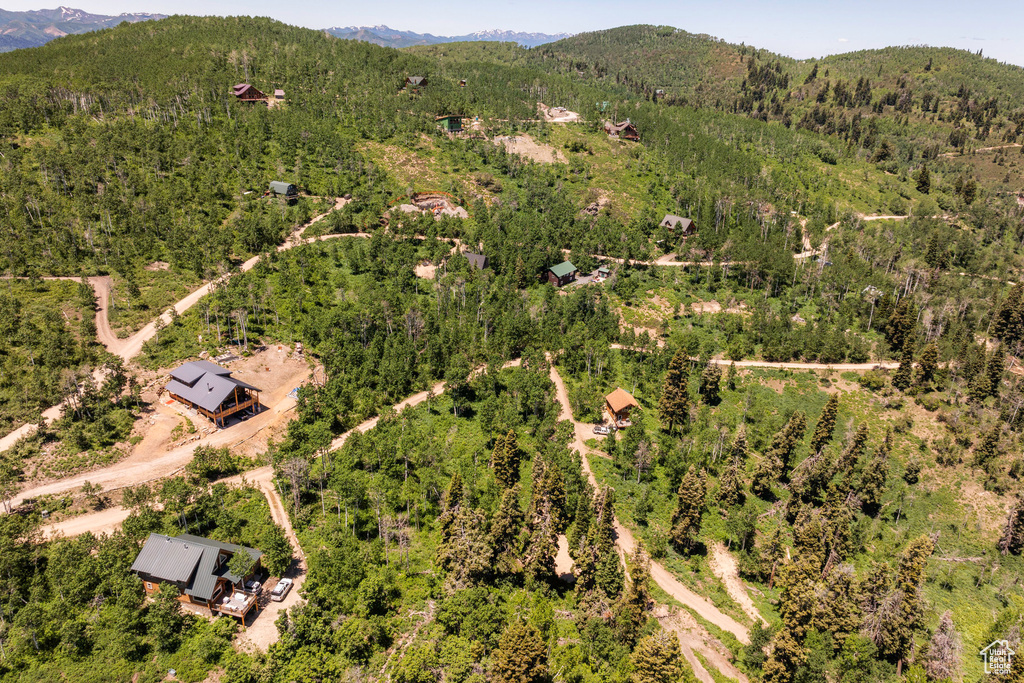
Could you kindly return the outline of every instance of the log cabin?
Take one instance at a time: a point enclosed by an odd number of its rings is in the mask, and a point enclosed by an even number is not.
[[[171,379],[166,386],[167,393],[174,399],[212,420],[215,425],[223,427],[227,417],[252,408],[253,413],[260,411],[259,389],[232,377],[231,371],[208,361],[201,360],[186,363],[170,372]]]
[[[659,226],[664,227],[672,231],[676,231],[683,236],[687,236],[696,232],[696,225],[692,219],[686,218],[671,214],[666,214]]]

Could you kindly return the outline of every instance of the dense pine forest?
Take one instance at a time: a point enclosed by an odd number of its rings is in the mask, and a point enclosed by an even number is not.
[[[0,434],[13,435],[0,451],[0,679],[15,681],[207,681],[274,683],[339,681],[856,683],[989,680],[978,652],[997,640],[1024,652],[1024,479],[1021,353],[1024,342],[1024,174],[1024,71],[955,49],[901,47],[800,61],[668,27],[626,26],[530,49],[484,42],[390,50],[264,19],[175,17],[65,38],[0,55]],[[254,618],[198,613],[172,583],[154,592],[131,566],[151,534],[191,534],[261,550],[264,590]],[[220,430],[164,393],[171,369],[194,359],[216,359],[264,391],[264,410]],[[626,394],[635,405],[617,431],[609,427],[610,396]],[[556,288],[547,269],[568,259],[581,279]],[[603,124],[630,119],[640,134],[636,142],[607,135]],[[235,83],[250,83],[270,98],[244,103],[231,93]],[[667,213],[694,221],[693,233],[662,224]],[[294,591],[277,603],[268,590],[286,576]],[[1024,681],[1024,655],[998,680]],[[295,197],[267,192],[271,180],[296,186]],[[444,115],[462,120],[463,133],[441,130]]]

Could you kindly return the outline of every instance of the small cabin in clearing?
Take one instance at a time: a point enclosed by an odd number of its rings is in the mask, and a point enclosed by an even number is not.
[[[666,214],[659,226],[664,227],[672,231],[676,231],[683,236],[687,236],[696,232],[696,225],[692,219],[686,218],[671,214]]]
[[[212,616],[227,615],[244,619],[247,613],[257,605],[257,595],[245,591],[244,582],[261,572],[261,560],[263,553],[254,549],[186,534],[172,537],[152,532],[130,568],[143,582],[146,595],[151,596],[160,591],[163,586],[174,585],[180,593],[178,601],[206,608]],[[249,553],[252,562],[250,571],[244,576],[233,575],[228,567],[231,557],[240,552]]]
[[[569,260],[548,268],[548,282],[559,288],[576,280],[578,274],[578,270]]]
[[[463,133],[462,116],[458,115],[445,115],[436,117],[435,122],[441,129],[449,133]]]
[[[606,396],[606,404],[605,408],[609,416],[615,425],[620,428],[631,426],[630,417],[631,410],[639,405],[632,395],[620,387],[615,389],[612,393]]]
[[[597,269],[595,279],[596,281],[601,282],[607,279],[611,276],[611,271],[609,267],[605,266],[602,266]]]
[[[274,89],[274,99],[278,101],[283,101],[285,98],[285,93],[283,89]]]
[[[225,420],[230,416],[249,409],[256,413],[260,410],[259,389],[230,376],[231,371],[208,361],[201,360],[186,363],[170,372],[171,378],[166,387],[168,394],[174,399],[212,420],[217,426],[225,426]]]
[[[405,87],[408,88],[416,89],[427,86],[427,78],[420,76],[408,76],[405,80]]]
[[[242,83],[234,86],[233,93],[238,101],[249,102],[265,101],[266,95],[254,87],[248,84]]]
[[[622,123],[605,122],[605,130],[608,135],[612,137],[633,141],[638,141],[640,136],[637,127],[628,119]]]
[[[284,195],[285,197],[292,198],[296,197],[298,193],[296,186],[292,184],[281,181],[270,181],[268,194],[279,195]]]

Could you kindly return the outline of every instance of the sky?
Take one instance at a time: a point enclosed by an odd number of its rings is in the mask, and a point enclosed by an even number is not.
[[[496,0],[430,5],[418,0],[377,0],[370,2],[308,0],[304,3],[285,3],[275,0],[65,0],[67,5],[98,14],[130,12],[214,15],[259,15],[310,28],[386,25],[392,28],[441,35],[459,35],[479,30],[496,29],[548,33],[576,33],[641,23],[676,26],[690,32],[709,34],[733,43],[744,43],[799,59],[895,45],[925,45],[957,47],[1024,67],[1024,0],[930,0],[777,0],[770,2],[763,0],[635,0],[628,2],[605,0]],[[9,10],[40,9],[39,0],[0,0],[0,7]]]

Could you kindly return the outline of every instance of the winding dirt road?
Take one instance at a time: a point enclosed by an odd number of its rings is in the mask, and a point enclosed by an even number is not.
[[[723,613],[709,601],[696,593],[681,583],[659,563],[651,561],[651,576],[657,584],[676,600],[697,612],[704,619],[718,627],[733,634],[743,643],[749,643],[748,629],[731,617]],[[583,469],[595,491],[600,487],[586,457],[593,451],[585,443],[586,438],[591,438],[586,425],[575,420],[572,415],[565,385],[555,366],[549,359],[550,377],[556,388],[556,392],[561,408],[559,418],[568,421],[574,425],[575,437],[571,447],[575,448],[581,455]],[[617,538],[616,543],[621,553],[629,554],[635,551],[636,542],[630,530],[621,525],[616,518],[614,525]]]

